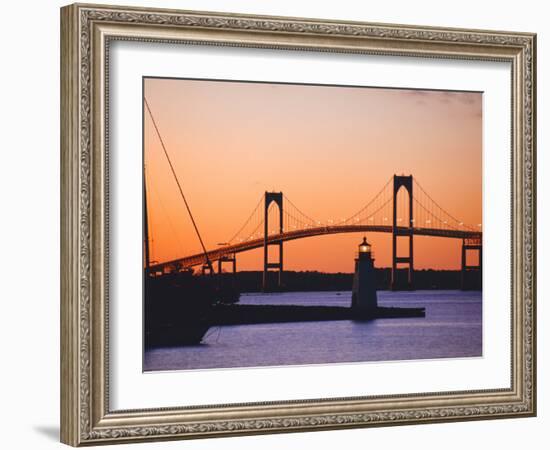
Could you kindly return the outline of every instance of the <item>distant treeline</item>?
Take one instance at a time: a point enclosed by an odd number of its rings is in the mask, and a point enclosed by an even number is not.
[[[352,289],[353,273],[326,273],[314,271],[283,271],[283,290],[292,291],[347,291]],[[414,289],[461,289],[461,272],[457,270],[414,270]],[[257,292],[262,290],[262,281],[263,273],[259,271],[242,271],[235,274],[235,280],[241,292]],[[376,273],[377,290],[384,290],[389,289],[391,278],[391,268],[377,268]],[[276,285],[275,277],[278,275],[274,272],[268,273],[272,278],[270,283],[271,287]],[[399,278],[404,278],[406,275],[405,271],[400,271]],[[233,274],[226,273],[224,277],[232,278]]]

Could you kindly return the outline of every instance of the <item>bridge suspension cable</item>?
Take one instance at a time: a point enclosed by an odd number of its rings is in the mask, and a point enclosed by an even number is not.
[[[421,195],[419,197],[414,196],[415,205],[416,203],[424,213],[430,216],[430,218],[424,220],[434,220],[438,224],[440,228],[449,228],[457,230],[467,230],[475,232],[478,231],[473,227],[464,223],[455,217],[437,203],[414,178],[414,185],[416,189],[420,191]]]
[[[251,239],[255,237],[259,238],[263,235],[261,229],[264,224],[265,216],[262,204],[265,198],[262,196],[244,223],[232,237],[226,242],[233,243],[236,241],[243,242]],[[292,202],[288,197],[284,195],[285,206],[283,209],[283,221],[282,228],[284,231],[297,230],[322,225],[323,222],[316,220],[309,215],[305,213]],[[274,212],[277,206],[272,202],[268,208],[268,216]],[[274,230],[268,230],[268,234],[273,234]]]
[[[318,225],[322,224],[322,222],[313,218],[305,213],[292,202],[287,196],[283,194],[286,203],[290,204],[290,208],[285,208],[288,218],[294,220],[295,224],[300,224],[306,226],[311,226]],[[286,225],[292,225],[290,223]]]
[[[227,242],[230,243],[234,242],[238,238],[243,235],[244,231],[250,223],[255,223],[255,228],[257,228],[258,219],[259,211],[260,213],[260,208],[264,199],[263,194],[259,200],[252,212],[243,224],[238,230]],[[247,237],[251,236],[249,234]]]
[[[393,179],[392,175],[385,184],[373,198],[364,206],[355,213],[342,221],[337,223],[343,225],[347,224],[362,223],[362,217],[367,216],[372,216],[372,214],[366,214],[371,206],[375,206],[374,207],[377,213],[382,209],[379,207],[381,202],[384,206],[388,203],[386,197],[388,197],[387,192],[389,186]]]
[[[264,214],[262,211],[262,209],[257,207],[249,217],[250,220],[247,221],[233,237],[228,243],[230,244],[237,241],[242,242],[248,241],[254,238],[254,237],[258,238],[263,236],[261,229],[264,224]],[[268,216],[274,209],[276,205],[272,204],[268,208]],[[245,230],[250,223],[254,227],[249,231]],[[259,215],[262,217],[256,217]],[[261,214],[257,214],[260,212]],[[261,206],[261,200],[260,203]]]

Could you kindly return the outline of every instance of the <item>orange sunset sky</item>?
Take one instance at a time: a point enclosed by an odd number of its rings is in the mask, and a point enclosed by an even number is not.
[[[433,199],[455,217],[477,228],[482,220],[482,93],[324,86],[145,78],[144,92],[208,250],[231,238],[248,217],[266,190],[281,191],[306,214],[322,221],[349,217],[375,196],[393,174],[412,174]],[[151,248],[151,260],[161,262],[200,252],[200,246],[148,113],[144,107],[144,153]],[[284,244],[284,270],[315,270],[329,272],[352,272],[355,252],[363,234],[339,234],[295,240]],[[415,236],[415,268],[456,269],[460,267],[460,240]],[[369,233],[366,238],[373,244],[377,267],[391,266],[391,234]],[[238,270],[262,270],[263,248],[236,255]]]

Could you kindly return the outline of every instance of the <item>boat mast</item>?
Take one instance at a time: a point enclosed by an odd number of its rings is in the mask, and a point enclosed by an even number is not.
[[[203,251],[208,268],[211,275],[213,274],[213,267],[201,235],[184,193],[167,150],[157,125],[147,100],[144,96],[144,102],[149,114],[167,160],[181,197],[184,203],[189,216]]]
[[[147,192],[146,183],[145,162],[143,165],[143,220],[144,242],[145,264],[145,273],[147,277],[150,273],[150,257],[149,234],[148,214],[147,205]]]

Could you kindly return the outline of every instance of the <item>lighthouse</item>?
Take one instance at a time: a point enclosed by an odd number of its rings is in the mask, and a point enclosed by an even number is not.
[[[352,308],[359,312],[367,312],[375,310],[378,306],[377,301],[376,285],[373,253],[372,255],[371,246],[364,237],[362,242],[360,243],[357,256],[355,260],[355,271],[353,280],[352,299]]]

